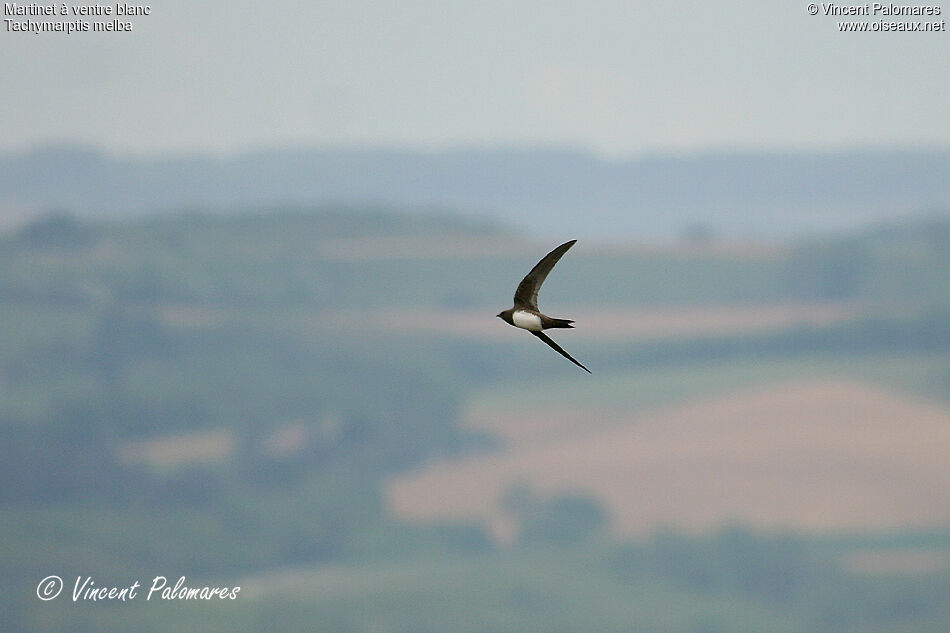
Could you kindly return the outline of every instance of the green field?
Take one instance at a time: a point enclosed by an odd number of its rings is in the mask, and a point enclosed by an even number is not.
[[[545,408],[555,410],[562,407],[620,410],[630,414],[669,404],[686,402],[739,390],[745,390],[794,379],[826,379],[841,378],[865,381],[928,398],[950,401],[950,391],[947,387],[950,376],[950,354],[938,351],[890,354],[860,355],[809,354],[792,356],[741,357],[724,361],[701,360],[683,365],[610,372],[585,381],[564,377],[532,381],[530,385],[494,385],[473,394],[467,403],[470,416],[510,410]]]
[[[798,633],[841,630],[938,632],[950,614],[944,598],[950,585],[950,574],[856,576],[835,571],[834,558],[854,549],[853,545],[814,543],[783,536],[760,538],[733,528],[701,541],[688,541],[672,535],[659,535],[646,544],[617,546],[603,543],[565,549],[538,548],[522,551],[396,563],[379,563],[286,569],[240,579],[241,592],[236,600],[201,604],[140,602],[112,606],[54,603],[36,617],[38,628],[54,627],[58,621],[72,630],[125,631],[133,621],[139,629],[189,631],[223,628],[236,633],[263,629],[349,633],[372,630],[430,632],[444,631],[513,633],[519,631],[613,631],[689,633],[716,631]],[[221,578],[188,579],[195,585],[219,586]]]

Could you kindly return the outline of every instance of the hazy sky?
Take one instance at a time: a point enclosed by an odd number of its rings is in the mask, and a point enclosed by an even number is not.
[[[949,146],[950,138],[950,33],[839,33],[834,16],[808,16],[804,0],[726,2],[713,0],[662,2],[449,1],[377,2],[354,1],[190,2],[166,0],[154,3],[151,16],[135,17],[132,33],[35,34],[0,31],[0,152],[60,141],[89,142],[118,152],[153,152],[169,150],[236,151],[263,146],[360,145],[439,147],[464,145],[569,144],[611,154],[700,150],[712,148],[842,148],[873,145]],[[937,19],[950,21],[948,4]]]

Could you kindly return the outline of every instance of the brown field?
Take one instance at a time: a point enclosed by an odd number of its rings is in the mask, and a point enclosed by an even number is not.
[[[844,566],[851,571],[866,574],[902,574],[913,575],[945,572],[950,569],[950,553],[943,551],[936,551],[926,548],[903,548],[897,549],[874,551],[857,551],[847,554],[843,560]]]
[[[703,531],[738,522],[763,529],[798,529],[810,531],[876,530],[944,526],[950,522],[950,412],[942,408],[855,382],[831,380],[824,382],[793,382],[636,415],[620,426],[552,443],[521,442],[509,451],[434,464],[391,481],[387,494],[392,510],[401,518],[420,521],[467,519],[485,521],[501,541],[512,536],[513,523],[502,507],[502,498],[517,483],[543,493],[578,492],[598,497],[610,513],[613,531],[626,535],[643,535],[664,526],[687,531]],[[563,412],[588,419],[601,415],[595,410]],[[516,414],[508,423],[520,424]]]
[[[238,446],[238,438],[232,430],[218,429],[160,436],[118,443],[115,453],[121,462],[139,464],[158,469],[173,469],[192,464],[226,461],[234,456]],[[292,421],[277,427],[269,434],[261,438],[259,446],[263,453],[273,458],[289,458],[303,451],[312,440],[311,430],[301,421]]]
[[[384,261],[407,259],[445,259],[499,257],[518,255],[523,246],[522,242],[508,237],[490,236],[474,236],[467,234],[452,235],[447,234],[432,236],[420,235],[416,236],[339,238],[323,240],[316,245],[315,250],[320,257],[333,261],[346,262]]]
[[[828,325],[857,318],[863,314],[863,305],[843,302],[825,303],[788,303],[753,306],[707,306],[683,308],[631,308],[565,309],[558,312],[560,316],[568,316],[576,321],[577,329],[557,332],[566,345],[572,340],[655,340],[714,335],[732,335],[779,330],[802,325]],[[494,316],[502,306],[464,310],[414,309],[399,308],[300,313],[290,318],[291,326],[305,330],[333,328],[343,332],[394,331],[401,333],[429,333],[484,340],[516,340],[525,334],[506,326]],[[205,306],[167,305],[160,309],[159,316],[165,324],[175,327],[210,327],[235,317],[224,310]]]
[[[407,259],[448,259],[522,256],[527,251],[536,251],[539,258],[556,243],[527,242],[510,236],[498,235],[475,236],[463,233],[434,235],[337,238],[322,240],[314,248],[322,258],[343,262],[381,261]],[[607,244],[588,241],[584,245],[587,252],[599,255],[620,256],[728,257],[753,260],[781,256],[788,248],[782,245],[766,242],[730,241],[719,240],[706,243],[693,243],[681,241],[650,243],[633,245]]]
[[[861,307],[850,303],[785,303],[759,306],[712,306],[658,309],[603,309],[559,310],[558,316],[568,316],[576,321],[577,329],[559,333],[565,342],[571,339],[660,339],[690,336],[744,334],[750,332],[775,330],[801,325],[826,325],[855,318],[861,314]],[[464,311],[391,309],[372,311],[349,311],[319,316],[322,324],[332,323],[338,327],[365,330],[409,330],[483,339],[506,340],[522,334],[505,325],[493,316],[505,306]]]
[[[121,444],[117,449],[119,460],[129,463],[142,464],[157,468],[174,468],[189,464],[225,460],[233,454],[236,446],[236,440],[232,432],[225,430],[214,430],[146,439]]]

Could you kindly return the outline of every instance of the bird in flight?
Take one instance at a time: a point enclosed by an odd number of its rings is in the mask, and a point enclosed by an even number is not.
[[[553,318],[542,314],[538,307],[538,293],[544,281],[554,266],[567,251],[575,244],[577,240],[572,240],[555,248],[537,263],[518,285],[514,297],[514,306],[496,315],[510,325],[526,330],[547,344],[560,354],[589,373],[591,371],[575,359],[542,331],[552,328],[573,328],[573,320]]]

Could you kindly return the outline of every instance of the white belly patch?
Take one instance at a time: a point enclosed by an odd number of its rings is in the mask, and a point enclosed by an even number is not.
[[[514,325],[520,328],[532,331],[542,331],[540,316],[521,310],[513,312],[512,318]]]

